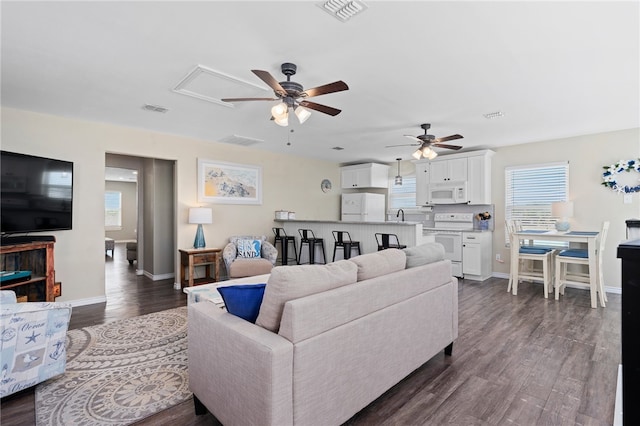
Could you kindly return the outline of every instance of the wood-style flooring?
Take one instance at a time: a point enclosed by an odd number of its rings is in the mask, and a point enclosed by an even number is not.
[[[503,279],[493,278],[481,283],[465,280],[459,281],[459,336],[454,344],[452,357],[437,355],[348,421],[347,425],[607,425],[613,424],[617,373],[620,357],[621,295],[610,294],[607,308],[591,309],[588,291],[568,288],[562,300],[544,299],[541,284],[521,283],[517,297],[506,292],[507,282]],[[153,281],[134,274],[135,268],[126,262],[124,246],[116,244],[115,260],[106,255],[107,303],[74,308],[69,328],[78,328],[186,305],[186,297],[181,291],[173,289],[173,280]],[[35,425],[33,388],[2,399],[0,425]],[[193,402],[190,400],[138,423],[142,425],[220,425],[212,415],[198,416],[194,415]]]

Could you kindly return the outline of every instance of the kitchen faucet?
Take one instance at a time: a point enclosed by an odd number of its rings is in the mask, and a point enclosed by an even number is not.
[[[398,209],[396,217],[399,217],[400,213],[402,213],[402,222],[404,222],[405,221],[404,210],[400,208],[401,209]]]

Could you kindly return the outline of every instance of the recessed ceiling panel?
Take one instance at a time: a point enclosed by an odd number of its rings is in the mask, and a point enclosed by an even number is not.
[[[231,108],[235,107],[232,103],[224,102],[220,99],[230,97],[247,97],[264,96],[264,91],[270,91],[270,89],[262,86],[201,65],[198,65],[174,87],[173,91],[182,94]]]

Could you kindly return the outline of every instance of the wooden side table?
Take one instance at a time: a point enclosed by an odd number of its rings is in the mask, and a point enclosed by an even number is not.
[[[222,250],[218,248],[206,248],[194,249],[179,249],[181,261],[181,269],[180,273],[181,281],[181,288],[197,285],[219,281],[219,260]],[[205,277],[201,278],[194,278],[195,266],[205,266]],[[214,276],[211,278],[211,266],[214,265]],[[188,278],[185,274],[188,270]]]

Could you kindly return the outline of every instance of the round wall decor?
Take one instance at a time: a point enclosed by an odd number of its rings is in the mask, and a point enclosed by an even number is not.
[[[601,184],[612,189],[613,190],[622,193],[629,193],[640,192],[640,185],[631,186],[618,184],[616,180],[616,176],[623,172],[640,172],[640,159],[635,160],[622,160],[615,164],[608,166],[603,166],[604,171],[602,175],[603,182]]]
[[[320,186],[321,186],[322,191],[326,193],[330,191],[332,187],[331,181],[327,179],[323,179]]]

